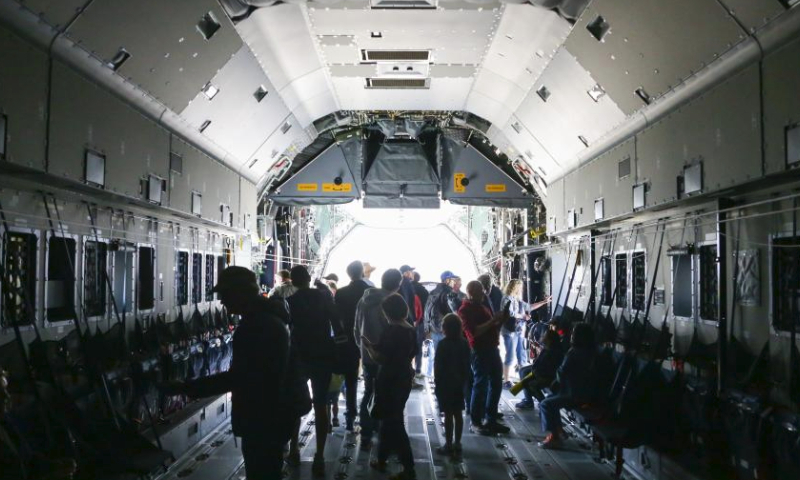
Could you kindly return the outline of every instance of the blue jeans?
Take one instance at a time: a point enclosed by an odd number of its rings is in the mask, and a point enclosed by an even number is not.
[[[417,352],[415,359],[415,373],[420,375],[421,371],[423,358],[423,346],[425,339],[425,322],[421,320],[416,327]]]
[[[489,348],[474,349],[472,355],[472,367],[474,379],[470,404],[470,416],[473,424],[480,424],[484,421],[495,421],[497,417],[499,400],[502,392],[502,363],[497,346]]]
[[[426,367],[427,376],[431,377],[433,373],[435,353],[438,345],[444,337],[443,333],[431,333],[431,344],[429,345],[429,349],[427,361],[427,369]]]
[[[574,399],[570,397],[557,395],[553,395],[544,399],[539,405],[540,419],[543,431],[548,432],[561,432],[562,426],[560,411],[561,408],[569,408],[575,405]]]
[[[522,365],[527,363],[528,359],[527,351],[524,338],[521,332],[509,332],[503,329],[502,334],[505,350],[504,366],[512,366],[516,360],[517,365]]]
[[[360,434],[363,442],[371,440],[375,429],[374,421],[371,416],[369,411],[369,407],[375,392],[375,385],[379,368],[377,364],[363,363],[364,390],[363,395],[360,405],[360,413],[359,413],[361,429]]]

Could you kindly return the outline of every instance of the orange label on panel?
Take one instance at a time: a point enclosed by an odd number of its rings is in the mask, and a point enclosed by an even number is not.
[[[309,192],[313,192],[318,191],[318,184],[316,183],[298,183],[297,185],[297,189],[298,191]]]
[[[506,185],[504,184],[487,184],[485,187],[485,191],[488,193],[502,193],[506,192]]]
[[[463,173],[454,173],[454,184],[453,182],[454,193],[465,193],[466,189],[462,182],[462,180],[467,176]]]
[[[334,183],[322,183],[322,192],[341,192],[348,193],[352,191],[352,183],[344,183],[337,185]]]

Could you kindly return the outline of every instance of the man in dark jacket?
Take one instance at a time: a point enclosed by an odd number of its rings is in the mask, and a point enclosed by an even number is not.
[[[361,428],[361,449],[368,451],[372,445],[372,438],[375,428],[369,409],[375,390],[375,386],[379,369],[379,363],[371,357],[367,347],[362,341],[362,336],[376,343],[389,325],[383,313],[381,304],[386,297],[399,291],[402,279],[401,273],[396,269],[388,269],[381,277],[381,288],[369,288],[357,304],[354,329],[354,337],[361,350],[361,355],[363,368],[364,388],[359,413]]]
[[[487,273],[479,276],[477,280],[482,284],[486,297],[485,301],[493,313],[498,313],[501,309],[501,304],[503,296],[502,292],[493,282],[491,275]]]
[[[413,284],[414,272],[414,268],[408,265],[404,265],[400,267],[400,271],[403,276],[402,282],[398,293],[403,297],[409,309],[408,321],[413,325],[415,325],[417,320],[414,307],[415,303],[415,290]]]
[[[345,415],[346,419],[346,430],[352,431],[355,418],[357,414],[357,385],[360,354],[360,350],[353,335],[355,322],[356,307],[363,296],[365,291],[371,287],[363,280],[364,274],[364,268],[362,262],[354,261],[347,266],[347,273],[351,280],[350,284],[337,290],[335,297],[335,302],[344,332],[347,337],[347,344],[343,349],[345,358],[340,358],[341,366],[344,371],[345,379],[346,400],[347,410]]]
[[[293,285],[298,288],[297,292],[286,300],[289,307],[291,339],[297,350],[301,377],[311,383],[312,400],[315,413],[316,449],[314,460],[312,464],[312,473],[316,476],[324,475],[325,466],[324,453],[329,423],[327,403],[327,395],[336,356],[336,347],[331,332],[338,336],[343,334],[331,292],[310,288],[311,276],[304,266],[299,265],[291,268],[291,277]],[[297,441],[300,425],[297,421],[295,435],[292,439],[289,456],[290,463],[295,464],[299,463],[299,452]]]
[[[426,288],[420,283],[421,277],[419,273],[413,271],[413,280],[412,284],[415,292],[415,295],[421,306],[424,314],[418,316],[416,320],[417,350],[417,354],[415,358],[415,372],[418,377],[422,376],[421,370],[423,354],[423,344],[426,338],[424,310],[429,294]]]
[[[273,480],[280,477],[283,464],[283,448],[289,440],[296,421],[311,409],[307,390],[299,379],[290,345],[290,339],[284,318],[287,314],[281,302],[271,301],[259,295],[259,288],[255,274],[247,268],[232,266],[219,273],[219,281],[213,291],[219,294],[220,301],[230,313],[241,315],[242,319],[232,337],[233,355],[229,371],[189,382],[168,385],[164,393],[181,393],[198,398],[232,392],[232,426],[234,434],[242,438],[242,449],[248,480]]]
[[[459,276],[448,270],[442,273],[440,277],[441,283],[439,283],[429,295],[425,305],[425,330],[430,334],[431,342],[428,355],[429,361],[426,375],[431,376],[433,372],[433,361],[435,350],[439,343],[444,337],[442,326],[442,318],[449,313],[456,313],[461,305],[461,301],[452,288]]]

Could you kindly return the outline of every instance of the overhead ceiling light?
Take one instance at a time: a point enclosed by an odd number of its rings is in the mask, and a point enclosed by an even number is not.
[[[115,55],[106,65],[114,71],[118,71],[122,66],[132,55],[124,48],[120,48]]]
[[[208,100],[212,100],[219,92],[219,89],[215,86],[209,82],[209,83],[204,84],[206,85],[202,88],[202,93],[206,96]]]
[[[599,101],[606,93],[603,88],[599,84],[595,84],[587,93],[595,102],[599,102]]]
[[[542,85],[537,91],[538,96],[545,102],[547,102],[547,101],[551,95],[550,91],[549,90],[546,86]]]

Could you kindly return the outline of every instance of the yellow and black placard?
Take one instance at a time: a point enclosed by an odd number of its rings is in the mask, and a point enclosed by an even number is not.
[[[349,193],[352,191],[353,187],[352,183],[344,183],[337,185],[334,183],[322,183],[322,192],[336,192]]]
[[[508,190],[506,184],[486,184],[485,187],[485,191],[488,193],[504,193]]]
[[[319,187],[317,183],[298,183],[297,186],[297,190],[303,192],[317,192]]]
[[[466,193],[466,187],[462,184],[462,180],[466,178],[466,175],[463,173],[454,173],[454,178],[453,187],[454,193]]]

